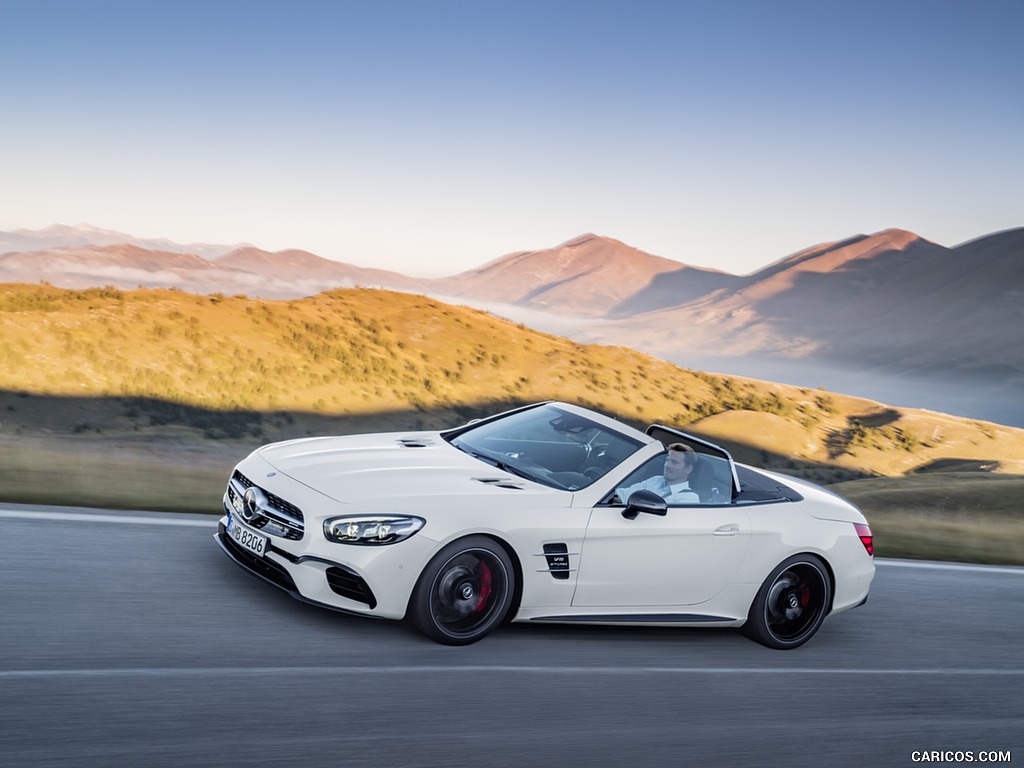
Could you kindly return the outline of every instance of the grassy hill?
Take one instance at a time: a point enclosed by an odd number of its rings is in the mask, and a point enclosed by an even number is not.
[[[448,305],[424,297],[376,290],[340,290],[291,301],[192,295],[172,290],[67,290],[45,285],[0,284],[0,496],[10,500],[216,510],[227,469],[253,446],[270,440],[312,434],[453,426],[471,417],[526,402],[555,398],[594,407],[636,424],[659,422],[684,427],[730,446],[738,459],[831,483],[926,472],[936,476],[953,460],[1007,476],[1024,473],[1024,430],[915,410],[892,408],[859,398],[684,369],[621,347],[585,346],[518,325],[474,309]]]

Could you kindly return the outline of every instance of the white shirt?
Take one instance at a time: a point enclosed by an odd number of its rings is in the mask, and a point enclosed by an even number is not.
[[[637,490],[649,490],[659,495],[671,504],[691,504],[700,502],[699,496],[689,485],[688,481],[670,485],[663,476],[659,475],[636,484],[618,489],[617,493],[620,500],[627,502],[630,495]]]

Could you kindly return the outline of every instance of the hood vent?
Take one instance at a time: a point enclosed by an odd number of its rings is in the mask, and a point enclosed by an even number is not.
[[[408,448],[421,448],[430,447],[436,445],[435,441],[429,438],[416,439],[414,438],[404,438],[397,441],[400,446]]]
[[[495,487],[517,490],[523,490],[524,486],[506,478],[482,478],[476,477],[471,479],[478,482]]]

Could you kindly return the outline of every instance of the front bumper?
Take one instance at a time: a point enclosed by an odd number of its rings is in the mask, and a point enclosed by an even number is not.
[[[223,551],[239,566],[265,581],[285,591],[295,599],[322,607],[353,614],[365,614],[366,612],[329,604],[308,598],[301,594],[289,571],[269,557],[261,558],[245,550],[234,543],[226,531],[225,525],[222,521],[214,538]],[[340,589],[345,589],[349,599],[365,604],[371,611],[377,606],[377,600],[363,579],[353,572],[335,563],[332,568],[340,572],[337,578],[329,581],[329,585],[338,584]],[[272,544],[268,552],[288,557],[282,550],[273,549]]]
[[[391,619],[404,618],[415,581],[432,552],[433,542],[415,536],[399,544],[377,547],[323,543],[325,552],[308,551],[300,553],[287,551],[281,545],[281,539],[269,536],[266,554],[262,557],[253,554],[237,545],[226,532],[226,516],[220,520],[214,539],[223,551],[239,566],[265,581],[283,590],[298,600],[342,612]],[[295,549],[298,543],[288,541],[289,549]]]

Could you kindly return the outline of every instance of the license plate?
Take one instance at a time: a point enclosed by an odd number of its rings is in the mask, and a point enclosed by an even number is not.
[[[229,518],[227,531],[230,536],[239,546],[256,555],[262,557],[266,553],[268,539],[239,524],[233,516]]]

